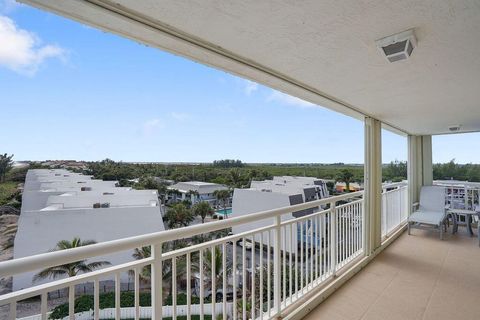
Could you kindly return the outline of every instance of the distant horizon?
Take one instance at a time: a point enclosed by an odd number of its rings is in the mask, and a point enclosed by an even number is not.
[[[100,162],[108,159],[116,162],[130,164],[150,164],[179,165],[198,165],[213,164],[213,161],[208,162],[204,162],[178,161],[169,162],[165,161],[130,161],[116,160],[109,158],[98,160],[89,160],[67,159],[57,159],[35,160],[14,160],[14,163],[38,162],[61,161],[70,161],[91,163],[92,162]],[[233,159],[242,161],[242,164],[247,165],[334,165],[357,166],[363,166],[365,163],[356,163],[334,162],[245,162],[240,159]],[[473,164],[474,165],[480,165],[480,163],[476,163],[470,162],[466,163],[462,163],[454,161],[456,164],[463,165]],[[455,159],[452,159],[446,162],[435,162],[432,164],[442,164],[447,163]],[[391,161],[387,162],[382,162],[382,165],[387,165],[393,162]],[[402,162],[407,162],[407,160],[396,160]],[[222,159],[216,159],[219,160],[224,160]]]

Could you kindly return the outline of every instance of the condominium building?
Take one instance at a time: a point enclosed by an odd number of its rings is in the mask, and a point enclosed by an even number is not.
[[[204,182],[196,181],[189,181],[187,182],[179,182],[168,187],[168,189],[173,190],[178,190],[179,195],[172,194],[170,197],[171,200],[177,199],[184,200],[190,200],[192,204],[202,201],[209,202],[213,206],[217,206],[217,199],[215,195],[215,191],[222,190],[228,190],[227,186],[220,184]]]
[[[329,193],[326,186],[326,180],[309,177],[281,176],[275,176],[272,180],[256,181],[252,181],[250,189],[234,189],[232,208],[232,217],[236,217],[251,214],[257,212],[285,207],[292,205],[308,202],[328,197]],[[257,221],[251,224],[243,224],[239,226],[234,226],[232,231],[236,234],[265,226],[270,225],[271,221]],[[281,216],[282,221],[289,220],[311,214],[319,210],[319,208],[310,208],[304,210],[292,212],[291,214]]]
[[[77,236],[82,240],[93,240],[97,242],[102,242],[154,232],[163,231],[164,227],[158,200],[157,190],[136,190],[118,187],[116,181],[106,181],[96,180],[89,176],[73,173],[63,169],[37,169],[28,171],[26,178],[23,196],[21,213],[18,223],[18,230],[14,244],[14,259],[47,252],[53,249],[60,240],[71,240]],[[92,261],[108,261],[115,265],[133,260],[132,251],[128,251],[101,257],[92,258]],[[32,286],[35,272],[14,276],[13,285],[14,290]]]

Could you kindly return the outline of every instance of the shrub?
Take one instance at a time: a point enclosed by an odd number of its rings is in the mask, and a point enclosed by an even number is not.
[[[181,293],[177,295],[177,305],[186,305],[187,303],[187,297],[185,293]],[[199,304],[200,302],[200,301],[199,297],[193,296],[191,296],[191,304]],[[166,299],[164,304],[167,305],[172,305],[172,297],[170,294]]]
[[[94,300],[93,295],[83,295],[75,299],[75,304],[74,311],[75,313],[93,310]],[[115,294],[113,292],[109,293],[99,294],[99,305],[100,309],[111,308],[115,308]],[[58,306],[53,309],[50,319],[60,319],[64,317],[68,316],[68,303],[65,303]],[[122,292],[120,296],[120,301],[121,307],[133,307],[135,299],[134,296],[134,292]],[[139,298],[140,296],[140,306],[151,306],[151,297],[150,293],[140,293]]]
[[[75,299],[75,303],[74,312],[76,313],[93,310],[94,300],[93,295],[83,295]],[[99,309],[114,308],[115,306],[115,295],[113,291],[109,293],[104,293],[99,295]],[[64,303],[54,308],[49,318],[52,319],[61,319],[67,316],[69,312],[68,303]],[[134,292],[121,292],[120,301],[121,307],[134,307],[135,299]],[[151,295],[148,291],[144,293],[140,293],[140,306],[151,306]],[[177,295],[177,305],[187,305],[187,297],[185,293],[181,293]],[[197,296],[191,296],[191,304],[199,304],[200,300]],[[164,305],[172,305],[172,296],[170,295],[165,299]]]

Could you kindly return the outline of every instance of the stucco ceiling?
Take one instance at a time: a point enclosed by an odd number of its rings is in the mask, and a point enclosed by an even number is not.
[[[480,131],[480,1],[476,0],[408,0],[364,1],[354,0],[332,1],[277,1],[273,0],[215,1],[144,0],[84,1],[24,0],[26,2],[89,24],[248,78],[329,108],[354,116],[365,115],[374,117],[410,134],[435,134],[446,133],[451,125],[461,125],[461,131]],[[414,27],[418,44],[409,60],[390,63],[383,57],[375,44],[375,40]]]

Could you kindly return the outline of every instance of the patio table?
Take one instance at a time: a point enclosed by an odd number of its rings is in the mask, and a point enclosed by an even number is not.
[[[479,220],[480,218],[480,213],[476,211],[472,210],[462,209],[449,209],[447,213],[451,213],[454,218],[454,225],[452,233],[456,233],[458,230],[458,215],[465,215],[466,217],[466,223],[467,229],[470,235],[470,236],[474,236],[474,234],[471,225],[473,218],[472,216],[476,215],[479,216]]]

